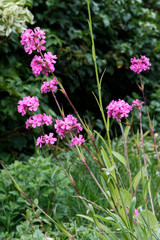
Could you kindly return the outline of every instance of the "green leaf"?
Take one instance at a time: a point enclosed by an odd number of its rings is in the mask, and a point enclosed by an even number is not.
[[[121,196],[123,199],[124,205],[129,207],[132,201],[132,198],[130,193],[126,190],[121,188],[120,190]]]
[[[106,152],[103,147],[102,147],[101,151],[103,159],[104,162],[106,167],[109,168],[111,168],[112,165]]]
[[[124,129],[124,134],[126,142],[127,142],[127,139],[130,128],[130,126],[126,126],[125,131]]]
[[[38,228],[37,231],[36,229],[33,235],[33,239],[38,240],[36,239],[40,240],[43,240],[44,234],[42,232],[42,230],[41,232]]]
[[[145,211],[140,212],[140,214],[138,214],[137,218],[140,222],[141,223],[143,224],[141,225],[145,225],[147,224],[150,228],[151,229],[155,230],[155,228],[156,230],[158,226],[158,222],[156,217],[152,212],[148,210],[143,210]]]
[[[112,153],[120,162],[124,164],[125,168],[127,163],[126,161],[127,160],[123,157],[124,156],[119,153],[114,151],[112,151]]]
[[[130,207],[129,212],[129,220],[132,228],[133,230],[133,217],[136,204],[136,197],[133,197]]]
[[[140,181],[141,177],[143,173],[146,168],[147,167],[143,167],[142,170],[139,171],[134,178],[132,182],[134,190],[136,190],[137,187]]]

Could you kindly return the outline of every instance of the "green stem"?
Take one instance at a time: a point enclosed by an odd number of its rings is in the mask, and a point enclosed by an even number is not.
[[[144,164],[146,171],[146,176],[147,180],[149,179],[148,175],[147,166],[145,155],[144,143],[143,132],[142,125],[142,121],[141,110],[138,111],[138,112],[140,120],[140,126],[141,140],[142,148],[143,152],[143,156]],[[149,196],[151,204],[153,214],[155,215],[154,207],[153,202],[151,191],[149,186]]]
[[[132,181],[130,167],[128,158],[127,147],[126,141],[123,129],[121,122],[119,122],[119,123],[121,130],[123,138],[124,146],[125,153],[126,159],[127,164],[126,169],[128,173],[130,187],[132,184]],[[131,195],[133,199],[133,191],[132,186],[131,188]]]
[[[78,195],[78,196],[82,196],[81,195],[78,189],[75,184],[73,177],[70,175],[68,173],[59,159],[53,149],[50,143],[48,143],[48,147],[49,147],[52,153],[59,164],[67,177],[69,180],[71,184],[74,188]],[[43,134],[44,136],[45,134],[42,127],[40,127],[41,131]],[[88,210],[88,207],[86,203],[84,201],[84,204]]]
[[[143,200],[144,198],[144,178],[142,170],[142,166],[140,154],[140,150],[139,145],[136,139],[132,125],[131,126],[131,131],[134,141],[136,145],[137,151],[139,162],[139,168],[141,172],[142,186],[143,189],[142,194]],[[138,184],[135,190],[134,196],[136,197],[138,186]]]
[[[160,160],[157,146],[154,134],[154,123],[153,126],[151,120],[148,110],[146,100],[144,92],[144,83],[143,85],[141,74],[140,77],[140,81],[141,85],[140,89],[142,93],[145,106],[149,122],[149,124],[151,135],[153,140],[154,146],[156,152],[157,158],[157,159],[160,163]]]
[[[94,64],[96,77],[97,83],[98,93],[98,97],[99,101],[97,100],[100,109],[101,115],[102,113],[102,118],[106,129],[108,141],[110,152],[109,152],[111,159],[113,167],[115,165],[112,153],[111,142],[109,132],[109,117],[106,123],[106,118],[104,113],[102,101],[101,89],[101,85],[102,79],[100,81],[99,77],[97,64],[96,59],[96,54],[94,41],[92,25],[92,21],[90,7],[90,0],[87,0],[88,14],[89,20],[88,22],[90,31],[92,46],[92,56]]]

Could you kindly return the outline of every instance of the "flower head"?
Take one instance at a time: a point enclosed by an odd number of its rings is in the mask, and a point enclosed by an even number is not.
[[[137,100],[133,100],[132,103],[132,107],[134,107],[138,109],[138,110],[142,110],[141,109],[144,102],[140,102],[139,99],[135,99]]]
[[[41,148],[44,143],[45,145],[45,143],[53,145],[57,140],[58,139],[53,137],[54,134],[53,133],[49,133],[49,135],[46,134],[43,136],[38,137],[37,140],[36,145],[38,146],[39,144],[40,148]]]
[[[45,142],[43,136],[41,136],[37,138],[36,146],[37,145],[38,146],[39,145],[41,149],[43,143],[44,145]]]
[[[41,72],[46,75],[48,75],[48,73],[56,71],[55,70],[54,64],[56,63],[55,59],[57,59],[57,56],[56,55],[52,55],[52,53],[50,52],[48,52],[44,54],[44,59],[40,56],[35,55],[31,63],[31,67],[34,75],[37,77]]]
[[[21,112],[23,117],[25,115],[27,110],[32,111],[36,111],[38,106],[39,106],[39,102],[38,98],[33,96],[34,97],[26,96],[28,97],[24,97],[22,101],[21,99],[18,103],[18,107],[17,105],[18,111],[20,114]]]
[[[71,115],[67,115],[67,117],[66,117],[62,120],[57,119],[56,122],[55,127],[56,131],[59,135],[61,138],[61,139],[65,137],[65,134],[67,134],[74,131],[75,129],[77,132],[82,131],[82,128],[80,123],[77,123],[77,119]]]
[[[132,110],[132,106],[131,106],[126,102],[123,100],[119,99],[118,101],[111,100],[113,101],[108,105],[107,110],[108,108],[107,113],[107,114],[110,118],[112,115],[112,117],[117,119],[117,121],[121,121],[121,118],[126,117],[128,117],[129,112]]]
[[[23,46],[24,44],[24,48],[27,53],[30,54],[33,52],[31,51],[37,50],[39,52],[46,49],[45,46],[42,46],[47,42],[43,39],[47,38],[45,36],[45,32],[38,27],[34,29],[34,31],[31,29],[27,29],[21,36],[21,41],[20,41]]]
[[[52,120],[52,116],[50,115],[46,115],[45,112],[42,116],[42,114],[35,115],[29,118],[26,122],[26,128],[29,129],[27,128],[31,127],[35,128],[40,126],[46,124],[47,126],[52,124],[53,123]]]
[[[141,58],[139,59],[134,58],[136,57],[132,58],[131,59],[132,66],[131,64],[130,69],[138,74],[139,74],[143,71],[147,71],[146,70],[148,71],[151,65],[149,58],[148,58],[145,56],[141,56]]]
[[[57,140],[57,138],[53,138],[54,133],[53,135],[53,133],[49,133],[49,135],[45,134],[44,137],[45,142],[48,143],[52,144],[53,145]]]
[[[49,81],[44,81],[42,85],[41,86],[41,93],[46,93],[51,91],[52,93],[56,91],[57,87],[56,85],[59,83],[57,81],[54,77],[53,80]]]
[[[79,146],[86,141],[85,140],[83,137],[83,135],[79,135],[79,137],[75,136],[77,137],[74,137],[71,141],[70,146],[79,145]]]

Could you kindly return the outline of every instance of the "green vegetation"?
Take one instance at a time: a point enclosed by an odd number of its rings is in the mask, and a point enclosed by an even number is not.
[[[35,1],[30,0],[18,1],[0,0],[0,52],[2,57],[0,61],[0,89],[1,93],[0,112],[1,119],[0,130],[0,163],[3,168],[0,172],[0,240],[43,240],[47,237],[51,237],[55,240],[69,239],[108,240],[159,239],[160,233],[159,220],[160,198],[159,185],[160,179],[159,158],[158,158],[160,138],[158,131],[160,124],[160,90],[159,79],[160,75],[159,56],[160,43],[159,38],[160,28],[159,21],[160,1],[154,1],[126,0],[76,1],[41,0]],[[35,147],[37,136],[42,132],[54,131],[55,120],[63,115],[58,109],[51,94],[40,94],[41,83],[46,80],[45,76],[34,77],[29,66],[34,54],[27,55],[20,44],[20,34],[28,27],[32,29],[38,26],[46,32],[46,49],[57,55],[57,59],[55,75],[59,83],[59,88],[55,94],[65,114],[75,114],[85,130],[84,136],[85,140],[84,145],[71,147],[69,143],[69,136],[73,140],[74,133],[69,134],[61,141],[59,137],[55,145],[46,142],[42,149]],[[28,119],[17,114],[17,102],[25,96],[37,96],[40,101],[40,105],[36,114],[44,113],[52,115],[53,124],[42,129],[26,129],[25,122]],[[143,90],[139,91],[143,86],[143,82],[146,101],[151,120],[147,116],[145,106],[137,111],[125,121],[119,122],[107,119],[106,114],[106,107],[112,99],[124,98],[131,104],[133,99],[142,99]],[[130,58],[134,56],[139,59],[140,55],[146,55],[152,64],[149,72],[143,72],[142,83],[136,74],[130,71]],[[78,114],[66,98],[64,88],[77,109]],[[141,112],[143,129],[139,125]],[[47,80],[52,80],[53,76],[48,76]]]

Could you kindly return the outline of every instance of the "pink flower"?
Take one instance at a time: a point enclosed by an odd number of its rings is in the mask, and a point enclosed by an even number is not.
[[[52,116],[50,115],[46,115],[45,112],[42,116],[42,114],[35,115],[29,118],[26,122],[26,128],[29,129],[27,128],[31,127],[35,128],[40,126],[46,124],[47,126],[52,124],[53,123],[52,118]]]
[[[28,97],[24,97],[22,101],[21,99],[18,103],[18,107],[17,105],[18,111],[20,114],[21,112],[23,117],[25,115],[27,110],[32,111],[36,111],[38,106],[39,106],[39,102],[38,98],[33,96],[34,97],[26,96]]]
[[[148,58],[145,56],[141,56],[141,58],[139,59],[134,58],[136,57],[132,58],[131,59],[132,66],[131,64],[130,69],[138,74],[139,74],[143,71],[149,70],[149,69],[151,65],[149,58]]]
[[[59,83],[57,81],[54,77],[53,80],[49,81],[44,81],[41,87],[41,93],[46,93],[52,91],[50,92],[55,92],[57,88],[57,86],[54,86]]]
[[[49,133],[49,135],[45,134],[44,137],[45,142],[48,143],[52,144],[53,145],[57,140],[57,138],[53,138],[54,133],[53,135],[53,133]]]
[[[138,209],[135,208],[134,211],[134,215],[137,216],[138,216],[139,212],[138,213]],[[130,211],[126,210],[127,216],[129,216],[129,212]],[[135,221],[135,217],[133,217],[133,221],[135,224],[136,219]]]
[[[52,55],[52,53],[50,52],[48,52],[44,54],[44,59],[40,56],[35,55],[31,63],[31,67],[34,75],[37,77],[41,72],[46,75],[48,75],[48,73],[56,71],[55,70],[54,64],[57,62],[53,59],[57,59],[57,56],[56,55]]]
[[[139,213],[138,210],[138,209],[135,208],[134,213],[136,217]]]
[[[121,121],[121,118],[126,117],[128,117],[129,112],[132,110],[132,106],[131,106],[126,102],[123,100],[119,99],[118,101],[111,100],[113,101],[108,105],[107,110],[108,108],[107,114],[110,118],[112,115],[112,117],[117,119],[117,121]]]
[[[43,45],[47,42],[43,39],[47,38],[45,36],[45,32],[38,27],[34,29],[34,31],[30,29],[27,29],[21,36],[21,41],[20,41],[23,46],[24,44],[24,48],[27,53],[31,54],[33,52],[31,51],[37,50],[39,53],[41,50],[45,50],[46,49]]]
[[[37,145],[38,146],[39,145],[41,149],[42,145],[42,144],[46,143],[45,142],[43,138],[43,136],[41,136],[37,138],[36,146]]]
[[[56,131],[59,135],[61,138],[61,139],[65,137],[64,135],[69,133],[75,130],[78,132],[83,130],[82,129],[82,128],[80,123],[77,123],[77,119],[71,115],[67,115],[67,117],[66,117],[62,120],[57,119],[56,122],[55,127]]]
[[[138,209],[135,208],[134,211],[134,215],[137,216],[139,214]],[[129,211],[127,209],[126,211],[127,215],[129,215]]]
[[[132,107],[135,107],[136,109],[141,110],[142,106],[144,102],[140,102],[139,99],[135,99],[137,100],[133,100],[132,103]]]
[[[53,145],[57,140],[57,138],[53,138],[54,133],[53,135],[53,133],[49,133],[49,135],[46,134],[43,136],[38,137],[37,140],[36,145],[38,146],[39,144],[40,148],[41,148],[43,144],[47,143],[48,144],[52,144]]]
[[[83,137],[83,135],[79,135],[79,137],[76,136],[76,137],[71,140],[70,146],[79,145],[79,146],[86,141],[85,140]]]
[[[53,123],[52,120],[52,116],[51,115],[47,115],[44,113],[42,117],[42,122],[43,126],[45,123],[47,126],[52,124]]]

